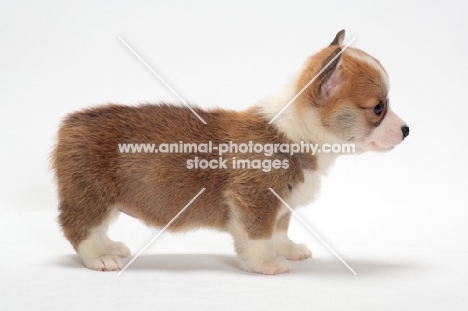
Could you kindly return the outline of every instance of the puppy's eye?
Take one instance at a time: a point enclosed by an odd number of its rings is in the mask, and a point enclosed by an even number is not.
[[[384,108],[384,105],[382,101],[380,101],[374,108],[374,112],[376,115],[380,115],[382,112]]]

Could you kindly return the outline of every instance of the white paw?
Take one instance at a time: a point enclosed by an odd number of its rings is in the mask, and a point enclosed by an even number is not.
[[[277,251],[278,255],[285,256],[287,259],[292,260],[300,260],[307,259],[312,257],[312,253],[308,247],[306,245],[302,244],[297,244],[293,242],[290,242],[277,246]]]
[[[284,257],[276,257],[263,263],[262,270],[261,272],[266,275],[275,275],[281,273],[285,273],[290,272],[292,271],[292,267],[291,263],[287,261]]]
[[[283,257],[277,257],[273,258],[267,259],[261,262],[252,262],[246,261],[241,264],[243,269],[249,272],[262,273],[266,275],[275,275],[281,273],[286,273],[292,271],[292,264]]]
[[[119,256],[113,255],[105,255],[100,257],[83,260],[86,267],[96,270],[101,271],[113,271],[122,269],[122,264],[120,259]]]
[[[77,248],[77,252],[80,256],[85,266],[91,269],[102,271],[112,271],[122,269],[122,263],[120,257],[124,257],[130,255],[130,251],[122,242],[115,242],[111,240],[105,235],[94,232],[91,232],[88,238],[81,242]]]
[[[120,242],[113,242],[113,241],[110,243],[105,245],[105,248],[108,253],[112,255],[116,255],[120,257],[126,257],[130,256],[131,252],[130,250],[124,243]]]

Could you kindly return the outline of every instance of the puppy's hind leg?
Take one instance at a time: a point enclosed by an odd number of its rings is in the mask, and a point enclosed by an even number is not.
[[[123,267],[120,258],[130,255],[130,250],[122,243],[112,241],[107,235],[107,230],[110,223],[118,216],[119,212],[111,206],[101,206],[95,203],[91,199],[86,201],[81,201],[79,206],[73,201],[61,201],[59,207],[60,210],[59,219],[60,224],[65,235],[71,243],[81,258],[85,266],[91,269],[105,271],[117,270]]]
[[[90,229],[87,237],[77,247],[77,251],[86,267],[96,270],[106,271],[110,271],[122,269],[122,263],[120,258],[129,256],[131,252],[122,242],[115,242],[108,237],[107,232],[108,227],[112,220],[116,218],[120,212],[114,209],[112,209],[100,225]]]
[[[123,257],[127,257],[131,255],[131,251],[130,250],[125,244],[121,242],[118,242],[111,240],[105,233],[101,236],[104,247],[104,248],[108,254],[115,255],[116,255],[123,258]]]

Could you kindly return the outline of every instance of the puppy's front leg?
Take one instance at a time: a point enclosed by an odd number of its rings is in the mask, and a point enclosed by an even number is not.
[[[285,256],[288,260],[301,260],[313,257],[312,256],[312,253],[307,246],[303,244],[299,244],[295,243],[288,238],[287,232],[289,225],[291,214],[292,213],[288,212],[279,218],[273,235],[273,239],[275,244],[277,254],[281,256]]]
[[[248,239],[241,241],[236,241],[235,243],[241,262],[241,266],[245,271],[261,273],[268,275],[275,275],[279,273],[284,273],[292,271],[292,266],[286,258],[282,256],[277,256],[274,241],[271,239],[261,239],[257,240],[253,239]],[[241,248],[237,247],[238,244],[242,244]]]
[[[277,254],[275,241],[273,239],[273,233],[276,222],[276,212],[271,211],[267,211],[253,207],[241,206],[244,204],[240,203],[235,205],[231,205],[231,215],[228,228],[229,232],[233,235],[236,252],[238,253],[241,267],[246,271],[273,275],[280,273],[291,272],[292,266],[286,258]]]

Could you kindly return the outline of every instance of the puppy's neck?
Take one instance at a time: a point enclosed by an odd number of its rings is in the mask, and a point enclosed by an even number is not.
[[[281,113],[277,115],[298,93],[296,79],[293,79],[292,82],[286,85],[276,93],[262,100],[258,104],[259,110],[265,119],[269,121],[275,118],[272,123],[288,138],[297,143],[304,142],[308,143],[323,144],[327,143],[331,144],[339,142],[339,139],[324,128],[321,122],[320,112],[319,108],[310,104],[310,109],[302,109],[305,111],[298,111],[298,102],[303,100],[300,96],[294,101]]]
[[[277,115],[298,93],[296,81],[298,79],[293,79],[292,82],[286,85],[276,93],[262,100],[258,103],[259,111],[264,118],[269,121],[275,118],[272,124],[276,126],[281,133],[294,142],[300,144],[301,142],[322,145],[327,143],[330,144],[341,142],[338,138],[326,130],[321,123],[320,112],[319,108],[310,104],[310,108],[299,112],[297,108],[299,100],[303,100],[300,96],[287,107],[281,114]],[[325,175],[334,162],[338,154],[332,153],[317,153],[318,167],[317,171],[322,174]]]

